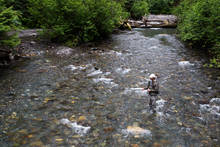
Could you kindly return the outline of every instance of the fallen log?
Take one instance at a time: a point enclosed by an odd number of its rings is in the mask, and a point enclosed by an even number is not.
[[[173,15],[147,15],[149,16],[144,16],[141,21],[129,20],[127,21],[133,29],[134,28],[173,28],[177,27],[177,17]]]
[[[0,49],[0,52],[9,53],[11,53],[11,51]]]

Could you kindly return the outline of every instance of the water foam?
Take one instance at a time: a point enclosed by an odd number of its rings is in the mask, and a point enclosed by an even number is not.
[[[210,104],[220,105],[220,98],[213,98],[210,100]]]
[[[165,100],[161,99],[157,101],[156,102],[156,110],[157,112],[161,112],[163,109],[166,102]]]
[[[73,129],[73,131],[81,136],[83,136],[88,133],[88,131],[92,128],[90,127],[86,127],[79,125],[75,122],[72,123],[72,122],[67,119],[64,118],[60,120],[60,123],[69,127]]]
[[[75,69],[79,69],[75,66],[73,65],[70,65],[66,66],[66,68],[71,70],[72,71],[77,70]]]
[[[112,83],[113,79],[101,77],[101,78],[94,79],[92,80],[96,83],[102,82],[101,83],[107,84],[112,86],[110,87],[114,87],[119,85],[117,84],[113,82]]]
[[[220,106],[205,104],[200,104],[200,107],[201,113],[207,113],[207,112],[214,115],[219,116],[220,116]]]
[[[160,30],[162,28],[149,28],[152,30]]]
[[[90,77],[93,76],[99,75],[103,73],[101,70],[96,70],[87,75],[88,76]]]
[[[78,66],[73,65],[69,65],[64,68],[69,69],[72,71],[77,70],[83,70],[90,66],[90,64],[86,65]]]
[[[156,46],[153,46],[148,49],[158,49],[160,47]]]
[[[145,96],[149,94],[148,93],[146,89],[145,91],[143,88],[126,88],[123,93],[127,95],[128,94],[136,93],[137,94],[141,96]]]
[[[122,74],[126,74],[130,72],[132,70],[130,69],[126,69],[118,68],[117,67],[116,72]]]
[[[195,64],[193,64],[188,61],[182,61],[178,62],[178,65],[182,67],[193,66]]]
[[[58,48],[59,49],[56,54],[59,55],[70,55],[72,53],[73,49],[72,48],[68,48],[68,47],[63,46]]]
[[[112,55],[120,56],[124,55],[120,52],[114,51],[111,51],[102,53],[100,54],[104,55]]]

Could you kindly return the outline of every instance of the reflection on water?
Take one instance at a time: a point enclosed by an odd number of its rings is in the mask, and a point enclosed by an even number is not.
[[[102,146],[175,146],[187,147],[190,146],[217,146],[220,142],[220,104],[219,102],[220,74],[218,70],[211,70],[203,68],[202,64],[206,61],[205,55],[199,52],[188,49],[175,37],[176,30],[172,29],[136,29],[131,32],[124,32],[112,35],[111,39],[98,45],[92,50],[85,50],[83,47],[74,49],[63,47],[48,48],[47,44],[36,47],[34,51],[42,53],[27,60],[23,60],[9,69],[2,70],[0,80],[0,92],[1,96],[0,113],[1,120],[0,133],[0,146],[7,146]],[[159,75],[160,89],[160,93],[157,97],[155,112],[152,111],[149,106],[149,97],[146,90],[142,89],[146,86],[148,77],[151,73],[155,73]]]

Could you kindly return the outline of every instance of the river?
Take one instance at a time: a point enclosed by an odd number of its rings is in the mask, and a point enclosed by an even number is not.
[[[161,147],[218,146],[220,142],[220,97],[220,72],[216,69],[203,68],[203,64],[207,62],[206,54],[198,50],[187,49],[176,37],[176,29],[135,29],[132,31],[124,31],[114,34],[108,39],[95,45],[75,48],[70,48],[43,43],[38,40],[31,41],[32,48],[25,47],[30,57],[29,59],[22,59],[11,66],[7,69],[1,69],[0,78],[0,93],[1,97],[0,102],[0,146],[4,147],[19,146],[44,146],[48,147],[61,146],[85,147],[89,146],[130,147],[144,147],[148,146]],[[157,98],[155,112],[150,109],[149,104],[149,96],[144,88],[151,73],[157,74],[160,85],[160,92]]]

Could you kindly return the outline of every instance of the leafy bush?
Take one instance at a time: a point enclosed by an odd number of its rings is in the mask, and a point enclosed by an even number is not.
[[[20,41],[19,41],[18,37],[15,36],[17,35],[10,35],[12,36],[7,35],[7,33],[16,29],[19,24],[18,16],[19,14],[10,7],[9,8],[5,7],[5,1],[1,0],[0,1],[0,46],[8,46],[12,47],[18,45]]]
[[[4,3],[6,7],[13,7],[13,10],[15,10],[20,13],[20,17],[19,18],[22,23],[23,26],[28,27],[34,27],[30,25],[33,23],[30,21],[33,21],[29,19],[30,13],[29,15],[28,8],[28,7],[30,4],[28,0],[5,0]]]
[[[177,5],[180,1],[181,0],[119,0],[123,2],[123,5],[128,12],[130,12],[132,17],[136,17],[135,16],[131,14],[134,13],[132,9],[134,8],[132,7],[137,7],[134,9],[138,9],[138,8],[140,9],[135,11],[140,12],[141,12],[146,10],[146,7],[145,9],[144,5],[147,5],[147,11],[148,12],[152,14],[171,14],[172,12],[173,7]],[[138,6],[134,6],[135,2],[137,5]],[[143,15],[145,13],[142,13],[142,17]],[[142,2],[142,6],[141,4]],[[137,4],[138,3],[140,4]]]
[[[110,34],[117,25],[121,19],[123,19],[126,15],[123,10],[120,4],[113,1],[107,0],[101,0],[97,1],[91,0],[61,0],[63,1],[57,0],[29,0],[32,6],[28,8],[31,15],[30,19],[31,19],[34,24],[38,27],[44,28],[45,30],[49,30],[48,33],[53,41],[62,42],[68,42],[69,46],[72,41],[72,46],[82,42],[86,42],[96,40],[106,36]]]
[[[176,0],[147,0],[147,1],[149,5],[149,9],[150,13],[155,14],[170,14],[172,9],[172,6],[178,1]]]
[[[131,9],[131,16],[136,19],[139,19],[143,16],[149,13],[149,7],[147,2],[145,1],[135,1]]]
[[[184,0],[179,6],[176,10],[177,15],[179,15],[180,20],[179,22],[178,29],[182,40],[186,41],[192,46],[200,47],[202,49],[209,49],[209,51],[218,59],[214,61],[219,61],[220,47],[220,15],[220,1],[218,0],[211,0],[207,1],[199,0]]]

